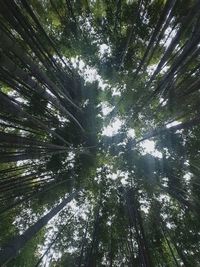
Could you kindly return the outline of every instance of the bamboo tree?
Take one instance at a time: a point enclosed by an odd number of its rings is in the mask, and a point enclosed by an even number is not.
[[[9,97],[2,93],[0,93],[1,98],[0,99],[1,102],[3,107],[5,107],[6,110],[9,110],[10,114],[16,114],[14,115],[20,117],[21,115],[24,117],[29,119],[34,125],[38,126],[38,125],[45,130],[45,131],[59,139],[64,143],[68,145],[69,145],[69,143],[59,135],[50,129],[44,124],[41,121],[34,117],[28,114],[27,112],[23,111],[17,103],[13,103],[10,99]]]
[[[166,1],[165,5],[155,28],[152,34],[145,52],[141,61],[140,64],[137,69],[136,74],[137,75],[144,64],[145,61],[148,55],[151,51],[159,33],[159,32],[162,28],[165,20],[168,15],[168,14],[175,4],[177,2],[173,0],[169,0],[167,1]]]
[[[1,206],[0,245],[5,244],[0,253],[0,262],[9,266],[24,266],[39,265],[49,253],[50,249],[58,252],[59,258],[50,255],[50,264],[54,266],[158,266],[199,265],[200,250],[198,246],[200,226],[198,220],[200,185],[198,181],[199,169],[199,51],[200,34],[199,29],[199,1],[151,1],[147,0],[131,1],[45,1],[31,0],[5,1],[1,0],[0,17],[0,82],[0,200]],[[76,195],[75,188],[80,188],[85,194],[75,200],[67,213],[63,211],[56,223],[58,230],[65,223],[67,235],[55,234],[55,239],[49,241],[48,229],[41,233],[39,241],[28,242],[33,237],[37,238],[40,230]],[[150,150],[146,141],[152,137],[157,149],[162,154],[162,158]],[[116,134],[113,130],[107,133],[106,126],[119,121],[122,125]],[[48,246],[41,258],[37,258],[39,247],[44,247],[47,241]],[[73,222],[67,223],[69,214],[74,215],[77,208],[78,214]],[[12,238],[13,233],[19,228],[24,234]],[[27,228],[34,217],[40,218],[35,224]],[[104,105],[109,107],[113,110],[107,116]],[[69,190],[74,192],[61,202]],[[54,208],[44,215],[45,210],[53,205]],[[93,210],[94,216],[87,216],[89,210]],[[85,133],[80,132],[80,126],[84,127]],[[137,138],[132,138],[131,129]],[[91,77],[94,71],[97,77]],[[183,234],[187,229],[187,236]],[[21,254],[17,253],[24,248]]]
[[[0,34],[1,40],[0,38],[1,46],[6,51],[12,51],[25,65],[29,66],[30,69],[35,76],[41,80],[46,84],[47,84],[51,91],[57,96],[58,96],[58,93],[61,93],[65,100],[67,101],[76,108],[78,108],[73,102],[73,101],[69,99],[66,95],[63,95],[62,91],[59,89],[57,85],[50,80],[44,72],[40,70],[36,64],[27,56],[17,43],[8,36],[0,29]]]
[[[64,208],[66,204],[70,202],[73,198],[77,196],[78,192],[79,191],[74,191],[58,205],[51,210],[44,216],[40,219],[33,225],[28,228],[22,235],[16,236],[13,240],[6,244],[0,253],[0,263],[3,264],[7,263],[10,260],[17,255],[17,254],[24,246],[35,234],[39,232],[39,230],[45,226],[54,216]]]
[[[147,139],[149,139],[155,136],[164,134],[168,132],[176,132],[178,130],[185,129],[189,129],[187,128],[193,127],[199,124],[200,120],[200,119],[198,116],[188,121],[180,123],[180,124],[173,126],[172,126],[168,128],[165,127],[156,129],[151,132],[148,133],[144,135],[144,137],[138,141],[137,140],[136,144],[141,142]]]

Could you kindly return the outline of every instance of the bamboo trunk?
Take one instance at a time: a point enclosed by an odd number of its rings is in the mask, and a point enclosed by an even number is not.
[[[31,226],[21,235],[16,236],[4,246],[0,252],[0,263],[3,265],[9,262],[12,258],[16,256],[21,249],[25,246],[27,242],[33,238],[52,218],[64,208],[66,204],[70,202],[73,198],[77,196],[78,192],[79,191],[74,191],[58,205],[55,207],[44,216],[40,219],[33,225]]]

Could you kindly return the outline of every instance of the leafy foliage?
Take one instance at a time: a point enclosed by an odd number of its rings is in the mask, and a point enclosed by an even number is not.
[[[174,1],[170,0],[107,1],[21,0],[19,1],[1,1],[0,18],[0,191],[1,246],[0,258],[6,257],[7,266],[83,266],[87,267],[104,266],[200,266],[200,240],[199,205],[200,197],[199,166],[199,121],[199,91],[200,5],[199,1],[189,0]],[[20,241],[25,233],[53,210],[57,210],[42,228],[38,227],[33,239],[27,238],[27,243],[20,247]],[[19,250],[16,254],[9,251],[8,246],[15,235]],[[74,199],[60,210],[57,208],[67,196],[74,196]],[[78,189],[78,195],[73,194]]]

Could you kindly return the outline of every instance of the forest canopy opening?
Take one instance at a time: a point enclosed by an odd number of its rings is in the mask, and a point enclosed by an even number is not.
[[[10,267],[52,267],[56,266],[83,267],[117,266],[132,267],[181,267],[200,266],[200,224],[199,220],[200,186],[199,176],[200,148],[200,78],[200,0],[136,0],[132,1],[120,0],[105,1],[35,0],[1,0],[0,5],[0,265]]]

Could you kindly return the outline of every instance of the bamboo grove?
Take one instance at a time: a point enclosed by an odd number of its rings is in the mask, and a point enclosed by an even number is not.
[[[63,266],[76,267],[114,266],[135,267],[193,267],[200,266],[200,224],[199,220],[200,186],[199,176],[200,150],[200,0],[86,0],[82,1],[60,0],[0,0],[0,265],[10,267]]]

